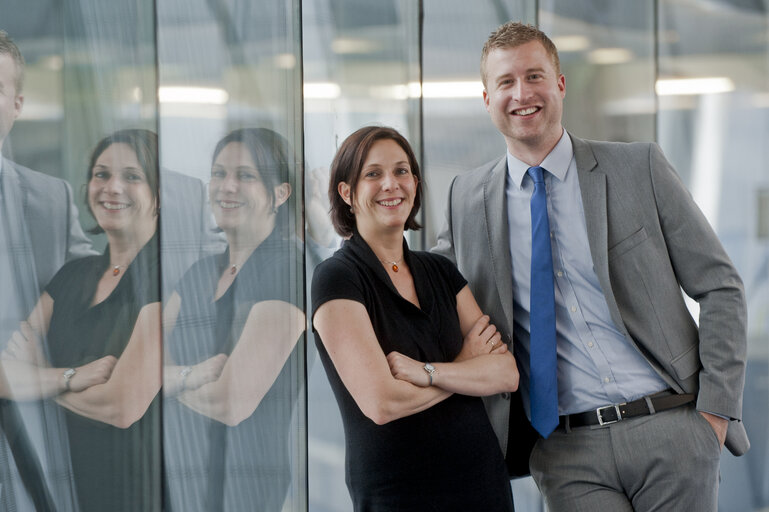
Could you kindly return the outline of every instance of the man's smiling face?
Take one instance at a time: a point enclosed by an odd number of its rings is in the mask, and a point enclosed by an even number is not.
[[[551,57],[539,41],[532,41],[515,47],[494,49],[489,52],[485,63],[486,77],[486,85],[483,95],[486,108],[491,116],[492,121],[505,138],[509,149],[515,155],[515,147],[525,148],[529,151],[549,151],[558,141],[563,133],[561,123],[565,93],[565,77],[558,73]]]

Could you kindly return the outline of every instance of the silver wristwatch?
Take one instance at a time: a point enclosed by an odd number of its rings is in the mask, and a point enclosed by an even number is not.
[[[186,366],[181,370],[179,374],[182,379],[181,389],[181,393],[186,391],[186,387],[187,377],[192,371],[192,367],[190,366]]]
[[[426,362],[423,368],[427,373],[429,377],[429,386],[432,386],[433,382],[433,375],[436,371],[436,369],[431,363],[427,362]]]
[[[73,368],[69,368],[63,372],[63,375],[65,386],[66,391],[70,391],[70,381],[73,376],[77,373],[77,370]]]

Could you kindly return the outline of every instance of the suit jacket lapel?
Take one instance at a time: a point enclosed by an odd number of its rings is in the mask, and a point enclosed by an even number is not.
[[[499,295],[502,308],[507,320],[508,333],[512,333],[513,327],[513,285],[511,275],[512,263],[510,251],[510,243],[509,228],[507,218],[506,195],[505,191],[507,171],[507,158],[505,154],[493,167],[484,184],[484,196],[485,214],[488,231],[487,236],[490,259],[493,269],[494,278]]]
[[[608,218],[606,180],[606,174],[598,165],[588,142],[570,135],[572,140],[576,162],[587,231],[594,270],[601,285],[612,318],[615,324],[623,333],[627,334],[619,309],[612,290],[608,262]]]

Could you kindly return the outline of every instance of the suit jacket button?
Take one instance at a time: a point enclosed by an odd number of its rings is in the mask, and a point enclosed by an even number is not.
[[[509,400],[510,398],[510,393],[508,392],[505,392],[501,393],[501,395],[504,400]]]

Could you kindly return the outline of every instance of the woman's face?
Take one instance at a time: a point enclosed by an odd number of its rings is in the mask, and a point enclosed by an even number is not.
[[[393,139],[382,139],[372,145],[363,164],[355,191],[353,207],[358,230],[363,233],[371,229],[403,229],[414,205],[418,180],[412,172],[407,154]],[[349,186],[343,182],[339,185],[339,192],[349,205]]]
[[[271,232],[274,219],[273,191],[268,190],[247,147],[239,142],[231,142],[224,147],[217,156],[212,167],[209,188],[209,197],[212,209],[217,225],[227,233],[237,232],[243,234],[253,231],[263,231],[263,227],[268,225]]]
[[[139,164],[136,153],[129,145],[122,143],[112,143],[98,157],[93,166],[88,184],[88,204],[99,226],[107,233],[118,233],[127,234],[133,231],[145,231],[156,222],[157,208],[156,200],[148,183],[146,174]]]

